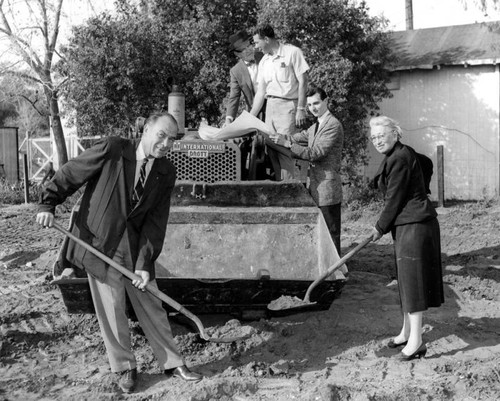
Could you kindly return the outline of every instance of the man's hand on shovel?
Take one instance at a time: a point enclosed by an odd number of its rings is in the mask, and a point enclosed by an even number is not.
[[[136,270],[135,274],[125,268],[112,259],[68,231],[55,222],[53,222],[51,227],[53,227],[102,260],[118,271],[133,282],[136,287],[147,290],[148,292],[190,319],[195,323],[200,333],[200,335],[204,340],[219,343],[230,343],[239,340],[243,340],[250,336],[249,334],[237,337],[225,338],[213,338],[208,336],[200,319],[176,301],[160,291],[156,286],[148,285],[150,278],[150,276],[148,272],[141,270]],[[142,275],[146,272],[146,276]]]
[[[37,214],[36,218],[36,222],[44,227],[52,227],[54,222],[54,216],[52,213],[48,212],[41,212]]]
[[[135,270],[135,274],[139,276],[140,276],[141,280],[137,279],[133,279],[132,282],[133,285],[142,291],[145,291],[145,287],[146,287],[150,280],[150,273],[144,270]]]

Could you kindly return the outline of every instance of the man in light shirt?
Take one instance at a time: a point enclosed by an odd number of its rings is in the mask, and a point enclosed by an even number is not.
[[[263,52],[264,56],[259,64],[258,87],[250,114],[257,115],[267,98],[265,123],[280,135],[292,135],[306,122],[306,93],[309,67],[300,49],[290,44],[282,44],[276,37],[273,29],[269,24],[256,28],[254,36],[255,47]],[[277,181],[296,178],[295,164],[292,159],[279,152],[270,151],[278,158],[279,168],[276,164],[276,158],[274,162]]]

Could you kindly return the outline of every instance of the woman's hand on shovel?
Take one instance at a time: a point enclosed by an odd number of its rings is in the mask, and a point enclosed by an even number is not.
[[[373,226],[371,234],[373,243],[374,242],[378,241],[383,235],[374,227]]]
[[[135,274],[139,276],[140,276],[141,280],[137,279],[132,280],[132,284],[139,289],[145,292],[145,288],[148,283],[149,283],[150,279],[150,274],[148,271],[142,270],[135,270]]]

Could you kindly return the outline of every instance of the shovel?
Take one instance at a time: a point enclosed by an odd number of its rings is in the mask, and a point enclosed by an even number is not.
[[[200,333],[200,337],[206,341],[218,343],[231,343],[235,341],[246,339],[250,336],[248,335],[238,337],[218,338],[213,338],[208,336],[199,318],[176,301],[148,283],[145,288],[146,290],[159,299],[170,306],[178,312],[184,315],[195,323]],[[104,254],[85,242],[54,222],[53,227],[102,260],[118,271],[123,275],[131,280],[141,280],[141,277],[125,268]]]
[[[353,249],[331,266],[319,277],[312,283],[310,285],[307,290],[303,300],[296,297],[283,296],[278,299],[271,302],[268,306],[268,310],[276,314],[280,314],[280,312],[292,312],[305,310],[309,309],[317,303],[315,302],[310,302],[310,295],[313,289],[319,284],[341,267],[372,240],[372,235],[364,240]]]

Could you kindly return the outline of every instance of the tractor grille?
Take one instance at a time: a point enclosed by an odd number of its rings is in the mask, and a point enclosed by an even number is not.
[[[224,181],[240,181],[241,177],[241,161],[240,150],[236,144],[225,142],[225,149],[224,153],[208,153],[208,157],[189,157],[188,153],[174,150],[169,151],[167,158],[171,160],[177,169],[177,180],[182,181],[192,181],[197,182],[212,183]]]

